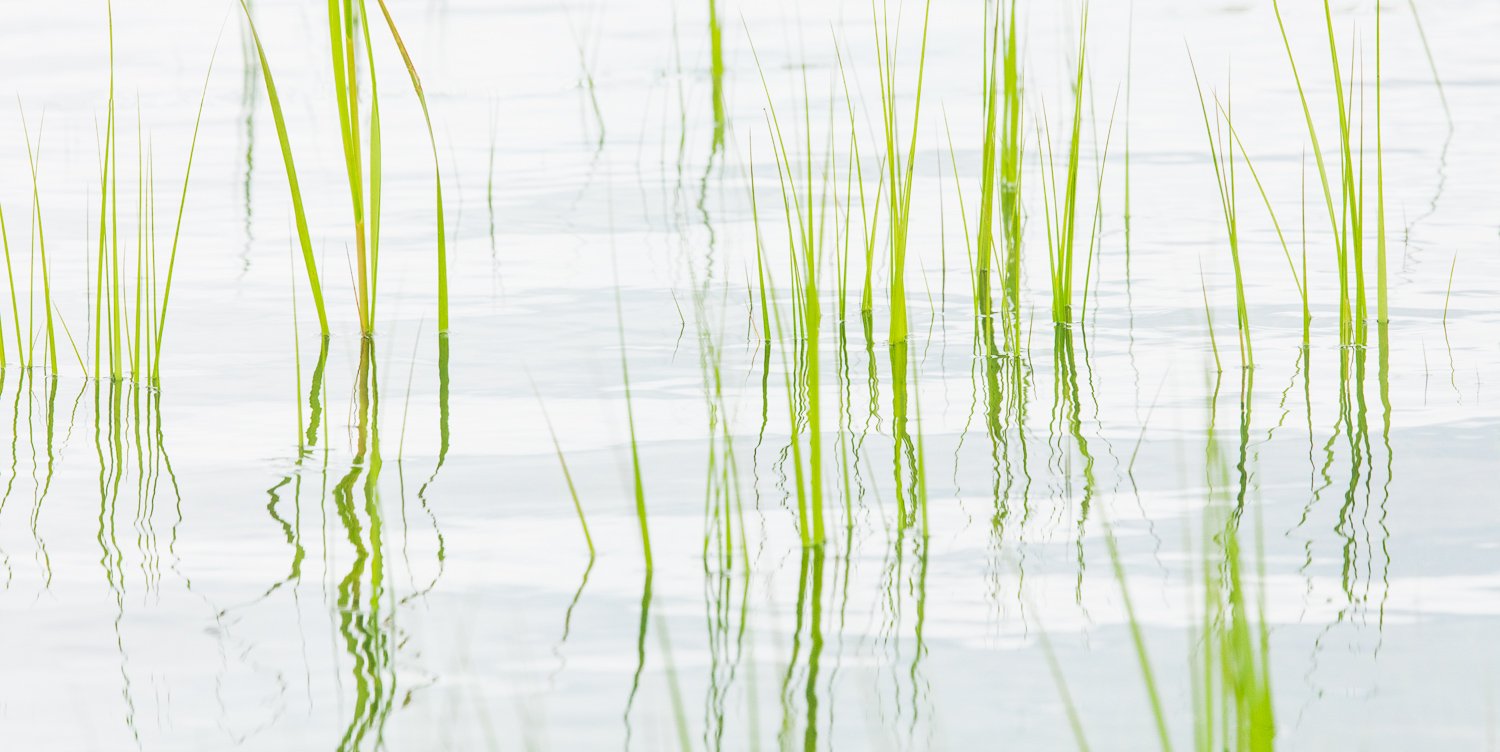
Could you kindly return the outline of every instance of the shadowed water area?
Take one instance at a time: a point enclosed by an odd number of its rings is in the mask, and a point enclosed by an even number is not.
[[[0,3],[0,196],[7,260],[0,315],[0,749],[282,750],[685,749],[1494,749],[1500,742],[1500,494],[1500,401],[1500,177],[1500,8],[1461,2],[1316,2],[876,3],[385,1],[310,3],[293,1]],[[293,154],[301,192],[294,210],[284,148]]]

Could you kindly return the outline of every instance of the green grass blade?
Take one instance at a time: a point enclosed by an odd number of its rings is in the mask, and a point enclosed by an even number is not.
[[[208,88],[217,54],[217,42],[204,81],[190,144],[172,242],[169,253],[166,276],[160,306],[156,314],[157,321],[153,347],[154,354],[152,363],[151,380],[153,384],[159,385],[162,344],[175,268],[193,163]]]
[[[421,106],[432,150],[436,195],[438,327],[440,333],[447,333],[449,326],[449,298],[447,244],[441,170],[437,145],[428,102],[419,75],[385,0],[378,0],[380,8],[410,76],[413,88]]]
[[[284,114],[264,46],[258,34],[246,0],[240,0],[260,62],[260,67],[275,125],[285,168],[294,214],[296,229],[311,293],[322,336],[326,338],[329,334],[328,320],[306,217]]]

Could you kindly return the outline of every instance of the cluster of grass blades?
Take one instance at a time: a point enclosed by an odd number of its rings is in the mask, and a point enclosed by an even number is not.
[[[1236,160],[1231,136],[1225,134],[1226,123],[1232,123],[1232,106],[1221,108],[1216,96],[1212,117],[1198,77],[1196,66],[1189,57],[1196,86],[1223,216],[1234,276],[1238,341],[1242,367],[1254,368],[1253,349],[1250,332],[1250,324],[1240,252],[1238,211],[1235,168]]]
[[[756,59],[767,101],[767,128],[770,134],[787,234],[788,274],[791,284],[793,366],[786,368],[792,457],[799,532],[804,546],[820,546],[825,540],[821,390],[821,341],[823,313],[820,284],[820,274],[825,248],[823,229],[828,212],[827,201],[831,181],[827,164],[819,171],[813,149],[810,94],[804,70],[802,81],[802,118],[800,135],[794,132],[790,148],[775,107],[774,98],[757,55]],[[781,315],[774,299],[764,300],[769,329],[778,343],[782,338]],[[758,253],[761,280],[775,280],[757,230]],[[752,167],[751,181],[752,203],[758,218],[755,180]],[[806,446],[800,431],[806,426]]]
[[[820,201],[814,188],[810,122],[804,118],[804,152],[798,154],[806,173],[801,173],[788,148],[767,86],[768,109],[766,120],[771,137],[787,236],[787,272],[792,280],[792,363],[787,365],[784,350],[781,354],[786,375],[787,417],[792,435],[790,443],[799,535],[804,546],[822,545],[826,533],[823,520],[822,413],[820,406],[820,336],[822,332],[822,306],[819,302],[819,271],[822,264],[822,226],[826,213],[826,191]],[[773,296],[766,294],[766,288],[774,288],[774,274],[769,267],[757,216],[756,244],[762,282],[762,308],[767,347],[781,341],[781,312]],[[751,204],[756,207],[756,183],[752,166],[750,178]],[[808,102],[804,79],[804,109]]]
[[[884,140],[883,160],[888,184],[889,214],[889,303],[890,309],[889,340],[894,343],[905,341],[908,334],[908,316],[906,294],[906,264],[911,215],[912,187],[919,130],[926,59],[931,0],[924,3],[921,39],[908,146],[903,151],[898,109],[896,33],[885,0],[879,6],[872,0],[872,12],[876,34],[882,127]]]
[[[1253,388],[1253,369],[1242,370],[1237,481],[1231,481],[1231,463],[1216,435],[1215,424],[1221,372],[1214,377],[1205,448],[1207,491],[1202,514],[1201,553],[1198,562],[1199,612],[1196,624],[1190,631],[1192,724],[1191,749],[1200,752],[1235,750],[1242,752],[1270,752],[1275,749],[1276,726],[1270,665],[1270,631],[1266,621],[1264,553],[1259,508],[1254,508],[1253,572],[1247,570],[1242,535],[1251,477],[1246,457],[1249,448],[1250,398]],[[1157,745],[1165,752],[1174,750],[1173,735],[1145,638],[1144,629],[1133,606],[1123,558],[1112,526],[1105,515],[1103,521],[1106,547],[1122,599],[1133,648],[1150,707]],[[1081,749],[1087,749],[1080,724],[1074,721],[1074,730]]]
[[[1072,323],[1074,314],[1073,297],[1075,278],[1079,175],[1082,156],[1081,143],[1087,58],[1087,45],[1089,10],[1086,1],[1081,10],[1075,74],[1071,89],[1072,107],[1064,182],[1059,186],[1052,146],[1049,124],[1044,110],[1038,140],[1044,150],[1040,170],[1049,252],[1049,265],[1051,285],[1051,313],[1054,324],[1067,325]]]
[[[32,181],[31,204],[31,231],[28,237],[32,251],[31,269],[35,269],[36,261],[39,257],[42,291],[42,316],[45,334],[45,366],[53,375],[58,373],[56,328],[61,323],[53,302],[50,270],[48,260],[39,183],[39,162],[41,142],[40,126],[35,148],[22,110],[21,116],[26,143],[27,159]],[[3,238],[12,303],[12,312],[15,328],[18,360],[26,369],[34,366],[33,336],[23,337],[19,328],[21,319],[18,308],[9,235],[3,221],[3,209],[0,209],[0,234]],[[35,304],[35,271],[28,273],[27,326],[28,336],[36,332],[33,324]]]
[[[1294,260],[1285,233],[1266,188],[1254,166],[1254,162],[1235,128],[1227,110],[1219,106],[1215,112],[1223,115],[1223,123],[1234,148],[1226,148],[1225,161],[1233,159],[1233,152],[1237,150],[1253,180],[1271,221],[1289,268],[1290,275],[1301,302],[1302,346],[1309,347],[1311,339],[1311,311],[1308,293],[1305,233],[1305,222],[1303,222],[1303,242],[1300,257],[1300,270],[1298,261]],[[1237,306],[1243,306],[1243,282],[1238,265],[1238,254],[1237,249],[1234,254],[1237,276]],[[1242,320],[1247,327],[1243,336],[1248,353],[1248,314],[1242,311]]]
[[[356,278],[354,288],[361,335],[368,338],[374,334],[378,283],[382,176],[381,167],[380,103],[376,75],[376,54],[368,27],[369,19],[365,0],[329,0],[327,6],[331,57],[340,124],[342,146],[354,222]],[[325,338],[331,332],[286,121],[266,51],[247,1],[241,0],[273,117],[287,178],[298,240],[321,333]],[[440,159],[426,95],[413,61],[386,2],[377,0],[380,11],[404,64],[421,107],[433,154],[436,214],[437,316],[440,337],[447,335],[449,323],[449,303],[447,242]],[[357,48],[362,42],[369,79],[368,158],[363,150]]]
[[[11,326],[14,333],[17,365],[28,370],[34,366],[35,350],[34,322],[35,306],[35,268],[37,232],[41,229],[39,192],[34,185],[32,195],[32,230],[29,235],[32,251],[31,262],[27,267],[26,334],[23,335],[21,309],[15,281],[15,262],[12,256],[9,230],[5,218],[4,205],[0,202],[0,244],[3,248],[10,299]],[[41,243],[41,278],[46,339],[44,352],[45,364],[51,372],[57,373],[57,363],[50,273],[46,262],[45,243]],[[0,369],[9,366],[8,348],[5,340],[5,327],[0,322]],[[35,185],[35,157],[30,154],[31,144],[29,130],[27,134],[28,161],[31,166]]]
[[[1245,569],[1238,527],[1240,521],[1229,512],[1227,503],[1205,515],[1204,548],[1202,559],[1202,594],[1205,611],[1195,640],[1199,650],[1194,695],[1194,749],[1204,752],[1228,749],[1265,752],[1275,749],[1276,728],[1269,658],[1269,630],[1265,622],[1264,585],[1256,602],[1246,595],[1250,578]]]
[[[1330,167],[1323,151],[1309,95],[1303,81],[1279,2],[1273,0],[1272,7],[1297,91],[1329,223],[1338,279],[1339,345],[1365,347],[1370,316],[1365,258],[1372,220],[1375,260],[1375,320],[1384,325],[1389,319],[1384,153],[1383,145],[1382,14],[1378,4],[1375,10],[1374,81],[1375,185],[1374,218],[1367,212],[1364,83],[1356,73],[1357,56],[1348,61],[1347,72],[1342,66],[1330,3],[1323,3],[1333,93],[1338,115],[1337,166]],[[1301,302],[1302,346],[1311,346],[1312,323],[1305,241],[1299,268],[1269,194],[1234,123],[1230,104],[1214,95],[1210,104],[1189,54],[1219,192],[1235,280],[1236,318],[1242,365],[1253,367],[1244,277],[1241,263],[1235,179],[1236,155],[1249,172],[1269,216]]]
[[[814,114],[804,71],[801,127],[784,130],[763,72],[770,132],[786,228],[786,265],[774,271],[761,236],[753,154],[749,173],[763,335],[782,348],[804,588],[810,556],[814,573],[810,632],[817,635],[826,537],[823,341],[826,310],[838,310],[839,351],[832,370],[843,379],[835,413],[844,421],[847,360],[843,328],[855,196],[865,225],[865,282],[861,310],[868,340],[877,232],[873,229],[888,206],[892,429],[899,529],[918,528],[925,540],[930,530],[923,430],[917,376],[921,357],[910,356],[904,281],[923,66],[919,66],[909,148],[898,125],[892,21],[877,14],[884,141],[872,214],[867,202],[854,101],[839,59],[849,130],[846,174],[838,175],[842,125],[831,96],[827,144],[815,147]],[[1210,477],[1202,537],[1201,620],[1195,626],[1193,748],[1271,750],[1275,737],[1264,603],[1255,604],[1240,539],[1245,493],[1243,445],[1239,494],[1225,494],[1227,467],[1210,424],[1207,449]],[[374,499],[381,463],[373,338],[378,298],[382,157],[375,54],[363,0],[328,0],[329,39],[355,234],[358,276],[354,285],[363,342],[358,376],[358,448],[352,469],[334,492],[345,516],[352,518],[361,473],[367,510],[378,509]],[[147,373],[156,381],[194,147],[190,148],[162,293],[158,300],[156,280],[161,276],[155,245],[155,168],[137,125],[136,235],[133,263],[128,232],[120,232],[119,205],[130,201],[121,195],[119,130],[112,80],[101,163],[97,279],[92,314],[93,373],[137,380]],[[988,319],[998,305],[1015,327],[1005,326],[1008,347],[1020,351],[1021,157],[1024,149],[1016,0],[985,4],[982,159],[976,254],[972,257],[976,318]],[[1084,461],[1085,515],[1079,521],[1080,564],[1083,526],[1096,482],[1084,432],[1070,325],[1086,315],[1095,237],[1087,242],[1081,306],[1073,306],[1089,6],[1080,24],[1064,177],[1057,176],[1050,133],[1037,139],[1044,150],[1040,196],[1047,208],[1055,372],[1059,376],[1057,435],[1071,434]],[[1303,345],[1311,339],[1306,254],[1299,272],[1265,187],[1235,129],[1232,105],[1197,88],[1234,274],[1245,422],[1240,435],[1248,435],[1249,372],[1254,369],[1251,332],[1240,243],[1236,172],[1243,165],[1264,201],[1302,299]],[[1338,49],[1330,31],[1335,90],[1339,94],[1342,199],[1335,202],[1307,100],[1297,79],[1339,253],[1341,343],[1360,344],[1366,315],[1363,238],[1368,233],[1363,197],[1363,140],[1350,137],[1355,108],[1341,81]],[[709,498],[721,515],[726,564],[735,547],[729,510],[735,488],[733,434],[726,423],[716,423],[727,412],[721,370],[722,349],[714,343],[701,296],[695,300],[705,348],[701,365],[710,411]],[[646,568],[633,692],[640,685],[654,565],[623,320],[618,323],[632,477],[632,494]],[[312,395],[321,395],[328,326],[286,126],[260,38],[251,25],[253,38],[270,98],[297,221],[297,236],[324,337]],[[72,341],[52,299],[46,242],[41,223],[40,135],[34,151],[29,126],[25,129],[33,183],[31,238],[40,266],[46,359],[55,373],[58,361],[58,333]],[[1173,748],[1161,694],[1126,582],[1126,569],[1107,516],[1100,515],[1162,749]],[[442,184],[436,142],[422,84],[384,0],[377,0],[419,98],[432,144],[437,196],[439,329],[447,331],[447,276]],[[1378,9],[1376,20],[1377,319],[1387,317]],[[16,355],[28,368],[38,335],[34,320],[23,334],[5,215],[0,208],[0,240],[4,240],[13,327],[0,326],[0,366],[11,351],[3,338],[13,331]],[[841,462],[845,523],[854,537],[849,486],[861,462],[853,431],[840,421],[830,438]],[[993,329],[985,335],[991,438],[999,455],[1001,410],[1025,410],[1003,403]],[[592,563],[596,551],[574,481],[549,418],[546,423]],[[659,629],[681,745],[690,746],[664,625]],[[784,272],[789,283],[790,338],[783,338],[783,308],[775,295],[775,276]],[[1024,402],[1022,365],[1018,357],[1007,362],[1009,399]],[[353,589],[340,592],[339,612],[377,614]],[[715,32],[715,120],[722,120],[720,43]],[[446,349],[441,357],[443,446],[447,444]],[[830,301],[826,260],[834,257],[838,295]],[[358,47],[363,46],[368,83],[359,80]],[[320,406],[307,430],[307,447],[314,443]],[[361,115],[361,85],[368,87],[370,109]],[[379,571],[380,545],[372,544],[372,570]],[[1015,431],[1024,449],[1026,430],[1018,417]],[[379,524],[373,513],[370,540],[379,542]],[[349,583],[367,562],[363,547]],[[1008,493],[996,490],[997,515]],[[1092,226],[1096,237],[1100,223],[1097,202]],[[35,318],[37,305],[28,300],[26,314]],[[824,236],[832,216],[834,243]],[[616,315],[623,319],[616,280]]]
[[[381,206],[381,139],[380,102],[374,52],[366,20],[363,0],[356,4],[350,0],[328,0],[327,11],[332,67],[341,133],[341,140],[354,222],[356,288],[355,292],[361,333],[366,336],[373,333],[374,307],[378,276]],[[361,152],[360,90],[356,54],[356,31],[361,32],[369,80],[370,105],[368,132],[369,154],[367,168]],[[364,175],[368,168],[368,184]]]
[[[1021,191],[1024,132],[1022,121],[1023,103],[1019,57],[1017,0],[1011,0],[1007,11],[1001,0],[985,3],[984,36],[985,67],[982,78],[983,118],[974,290],[976,316],[989,316],[994,310],[993,281],[997,247],[1005,252],[1004,263],[999,272],[1006,311],[1019,312],[1022,217]],[[998,233],[995,227],[997,219],[1000,226]]]
[[[1348,72],[1343,70],[1330,1],[1324,0],[1323,8],[1332,83],[1338,118],[1337,145],[1338,165],[1331,170],[1320,145],[1319,133],[1278,0],[1273,0],[1272,6],[1298,94],[1314,158],[1333,239],[1338,276],[1339,344],[1363,346],[1367,343],[1368,301],[1365,255],[1369,222],[1365,194],[1365,133],[1366,117],[1363,105],[1363,81],[1356,98],[1356,55],[1350,56]],[[1379,322],[1388,322],[1387,231],[1385,216],[1384,186],[1381,12],[1378,3],[1375,12],[1375,105],[1376,198],[1375,203],[1376,317]]]
[[[1007,344],[1013,354],[1021,350],[1020,325],[1020,297],[1023,220],[1022,190],[1023,186],[1022,174],[1025,144],[1025,127],[1023,121],[1023,88],[1020,62],[1019,21],[1014,0],[1011,5],[1004,52],[1003,75],[1003,131],[1000,149],[1000,207],[1006,260],[1003,280],[1005,292],[1005,309],[1009,323]]]
[[[1381,11],[1375,16],[1373,150],[1374,200],[1366,201],[1366,155],[1363,83],[1356,87],[1362,68],[1342,58],[1328,1],[1323,6],[1339,127],[1337,167],[1328,165],[1321,148],[1311,106],[1277,3],[1273,6],[1299,94],[1333,234],[1339,276],[1340,344],[1364,345],[1366,319],[1388,320],[1389,310],[1384,178]],[[1007,351],[1022,351],[1021,296],[1023,224],[1022,159],[1027,147],[1022,120],[1025,109],[1017,1],[996,0],[984,4],[981,89],[981,130],[976,231],[970,245],[973,303],[976,316],[989,318],[998,308],[1009,313],[1004,331]],[[898,113],[895,23],[886,6],[872,3],[877,50],[881,144],[874,214],[868,209],[855,106],[841,52],[837,58],[850,120],[850,168],[846,199],[858,193],[866,244],[861,316],[873,316],[876,234],[868,231],[886,211],[883,228],[887,254],[890,343],[903,341],[909,333],[907,249],[910,235],[916,138],[921,115],[929,7],[923,15],[921,47],[909,133]],[[1102,210],[1097,204],[1086,248],[1082,223],[1084,140],[1090,8],[1086,1],[1080,6],[1076,55],[1071,64],[1065,138],[1054,151],[1052,128],[1044,109],[1036,123],[1041,197],[1049,253],[1050,313],[1054,324],[1071,325],[1086,313],[1096,245],[1101,232]],[[1234,123],[1228,103],[1208,94],[1198,85],[1200,108],[1209,140],[1234,277],[1236,324],[1242,366],[1254,367],[1245,262],[1241,257],[1236,171],[1248,170],[1272,221],[1302,304],[1303,345],[1311,344],[1312,317],[1306,258],[1297,263],[1267,190]],[[1366,245],[1374,245],[1374,306],[1367,301]],[[834,253],[842,300],[851,268],[847,253]],[[1079,256],[1085,256],[1081,304],[1077,302]],[[1101,186],[1108,145],[1097,164]],[[852,233],[844,234],[841,243],[849,246]],[[1365,204],[1373,203],[1374,218]]]
[[[82,373],[90,378],[159,385],[167,320],[199,132],[218,46],[209,62],[194,120],[170,242],[162,256],[157,223],[156,159],[138,104],[136,113],[134,195],[130,196],[130,176],[122,181],[122,160],[129,168],[129,158],[121,160],[123,126],[116,97],[113,3],[106,5],[109,55],[109,85],[99,167],[97,235],[88,242],[94,274],[86,317],[90,323],[81,349],[53,296],[53,273],[49,258],[41,188],[42,123],[34,141],[23,110],[21,116],[32,185],[30,245],[33,253],[32,266],[39,266],[40,280],[33,271],[26,279],[27,298],[23,307],[16,283],[9,229],[0,205],[0,243],[4,249],[16,363],[28,369],[40,365],[53,375],[59,375],[59,330],[68,343]],[[11,356],[0,324],[0,368],[8,364]],[[42,353],[36,354],[37,318],[41,320]],[[42,300],[34,299],[38,282]],[[122,203],[126,214],[124,227],[121,222]]]
[[[853,240],[857,234],[852,217],[857,208],[864,226],[865,284],[861,299],[861,317],[872,359],[872,273],[881,199],[888,179],[903,184],[906,197],[887,207],[897,215],[909,211],[912,151],[896,160],[907,165],[896,176],[882,170],[874,208],[869,205],[860,153],[856,111],[847,77],[841,76],[842,93],[850,124],[847,142],[841,142],[842,128],[837,91],[830,91],[826,129],[814,121],[812,99],[804,70],[801,79],[801,120],[786,128],[778,115],[774,94],[756,55],[767,102],[767,121],[785,226],[786,277],[789,281],[790,326],[783,328],[783,311],[775,293],[777,273],[770,260],[770,249],[760,229],[760,206],[753,148],[750,157],[750,200],[754,219],[761,322],[767,347],[781,346],[790,435],[787,448],[797,509],[797,527],[803,547],[820,548],[828,539],[827,483],[836,471],[844,490],[844,523],[851,526],[853,513],[847,490],[856,467],[850,461],[851,443],[842,422],[834,430],[837,461],[828,469],[824,397],[823,342],[826,314],[836,318],[840,347],[834,373],[844,379],[847,371],[845,317]],[[903,532],[920,521],[923,536],[927,530],[926,497],[919,414],[915,438],[909,428],[908,412],[915,404],[908,391],[908,378],[914,383],[906,338],[893,334],[890,342],[895,436],[898,523]],[[892,271],[892,322],[899,321],[902,296],[898,273]],[[835,280],[827,283],[823,268],[831,257]],[[835,389],[840,417],[846,406],[846,394]],[[887,94],[882,104],[888,119],[893,111]],[[826,140],[814,141],[814,132],[826,132]],[[889,167],[892,156],[885,154],[882,167]],[[892,236],[905,231],[892,225]]]
[[[1270,635],[1266,619],[1264,548],[1259,506],[1249,507],[1247,500],[1251,487],[1247,458],[1253,387],[1253,370],[1242,371],[1238,455],[1234,465],[1220,444],[1214,428],[1220,382],[1216,379],[1209,406],[1210,418],[1205,451],[1208,493],[1202,521],[1201,545],[1202,613],[1194,639],[1196,666],[1193,676],[1194,749],[1202,751],[1231,749],[1249,752],[1269,752],[1275,748],[1276,726],[1270,665]],[[1254,571],[1247,571],[1241,534],[1247,511],[1252,512]],[[1259,583],[1252,598],[1251,583]]]
[[[822,322],[825,307],[836,312],[841,335],[852,266],[850,249],[860,235],[851,220],[856,204],[864,227],[864,285],[859,308],[868,333],[873,312],[877,238],[887,243],[893,423],[896,441],[895,467],[902,526],[920,521],[926,529],[925,477],[920,460],[920,438],[908,431],[916,368],[906,343],[909,330],[906,303],[906,247],[910,229],[917,128],[920,122],[926,43],[922,41],[909,143],[898,113],[895,23],[879,4],[874,6],[874,29],[878,52],[880,134],[883,140],[872,212],[860,146],[860,118],[836,37],[834,43],[850,129],[845,143],[830,112],[826,144],[816,144],[806,74],[802,76],[800,133],[789,138],[755,46],[751,44],[767,100],[767,122],[786,223],[791,343],[783,350],[792,435],[789,447],[798,505],[799,528],[804,545],[820,545],[825,538],[823,427],[819,408]],[[970,237],[975,317],[988,322],[996,307],[1004,311],[1006,352],[1017,355],[1025,348],[1021,300],[1022,232],[1022,158],[1025,147],[1018,1],[988,4],[984,11],[984,93],[977,251]],[[1042,195],[1047,198],[1055,322],[1066,325],[1082,312],[1072,303],[1075,247],[1086,247],[1085,291],[1101,232],[1102,206],[1097,199],[1088,234],[1079,227],[1080,184],[1085,156],[1083,142],[1089,6],[1083,4],[1072,87],[1066,179],[1043,164]],[[761,233],[753,148],[750,157],[751,205],[756,227],[756,276],[761,333],[768,343],[781,342],[782,318],[777,296],[771,250]],[[836,296],[828,303],[821,268],[827,257],[833,258]],[[1103,151],[1095,155],[1101,197],[1109,134]],[[823,236],[831,217],[834,237],[831,249]]]

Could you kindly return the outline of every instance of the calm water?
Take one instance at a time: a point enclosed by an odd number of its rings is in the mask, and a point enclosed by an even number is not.
[[[723,147],[715,147],[706,3],[397,2],[393,8],[428,90],[439,140],[453,266],[451,335],[437,338],[431,157],[417,104],[382,24],[375,27],[385,145],[384,249],[376,339],[361,344],[346,263],[353,237],[321,4],[258,0],[252,4],[286,107],[335,333],[321,350],[295,245],[276,129],[232,3],[120,2],[114,7],[122,182],[135,183],[137,138],[156,164],[160,244],[169,236],[203,74],[219,39],[190,191],[159,390],[83,378],[97,239],[99,160],[109,72],[105,4],[0,2],[0,94],[19,98],[0,124],[0,184],[22,324],[42,331],[26,132],[41,140],[39,190],[57,309],[81,354],[62,344],[58,376],[9,364],[0,400],[0,749],[911,749],[1074,748],[1068,701],[1094,749],[1152,749],[1158,742],[1122,593],[1128,592],[1177,745],[1188,748],[1204,632],[1204,569],[1219,571],[1226,513],[1239,533],[1252,620],[1265,620],[1278,746],[1290,749],[1492,749],[1500,736],[1500,546],[1500,442],[1499,185],[1500,7],[1445,0],[1421,4],[1441,91],[1406,3],[1384,8],[1384,137],[1391,310],[1366,347],[1339,347],[1332,240],[1294,88],[1269,2],[1096,3],[1090,22],[1081,224],[1101,212],[1081,324],[1053,329],[1035,133],[1028,134],[1022,355],[1007,353],[972,312],[968,255],[980,161],[980,6],[934,2],[913,188],[906,346],[887,341],[886,262],[877,250],[873,325],[858,316],[863,228],[856,205],[847,321],[837,315],[834,253],[825,256],[820,391],[827,544],[801,546],[796,491],[807,445],[806,399],[794,389],[808,349],[763,334],[750,180],[786,331],[792,319],[785,225],[753,42],[783,125],[810,126],[817,181],[832,130],[838,172],[829,206],[848,206],[848,119],[833,37],[852,87],[871,201],[879,168],[879,87],[870,9],[861,3],[722,3],[728,108]],[[1232,270],[1185,41],[1207,88],[1233,94],[1234,120],[1293,249],[1306,247],[1314,342],[1301,349],[1301,302],[1259,193],[1240,164],[1241,246],[1257,367],[1238,367]],[[1064,132],[1077,19],[1069,4],[1023,3],[1028,127]],[[1288,2],[1287,23],[1330,160],[1335,116],[1321,4]],[[1374,5],[1334,6],[1345,66],[1357,46],[1373,66]],[[655,566],[643,567],[621,354],[625,355]],[[908,136],[921,8],[906,3],[897,78]],[[560,442],[598,553],[590,558],[542,407]],[[829,246],[843,243],[842,208],[826,221]],[[121,238],[135,237],[135,204],[121,208]],[[1208,294],[1222,371],[1215,368],[1203,296]],[[1367,191],[1373,196],[1374,132],[1366,132]],[[1374,85],[1351,90],[1373,121]]]

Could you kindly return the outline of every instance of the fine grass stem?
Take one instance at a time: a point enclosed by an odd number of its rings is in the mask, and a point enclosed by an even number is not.
[[[46,117],[39,126],[36,143],[34,149],[23,109],[21,116],[26,143],[28,161],[32,182],[32,208],[38,252],[41,267],[47,362],[50,372],[55,376],[58,372],[57,353],[54,322],[54,310],[39,185],[39,166],[42,135],[41,129]]]
[[[264,46],[256,28],[247,0],[240,0],[258,56],[260,69],[271,109],[284,164],[294,215],[296,230],[315,311],[317,315],[321,335],[326,338],[330,332],[323,296],[289,136],[284,114]]]
[[[168,257],[166,276],[159,308],[155,310],[156,327],[154,339],[151,378],[152,385],[159,385],[162,345],[175,268],[193,163],[208,87],[217,53],[217,42],[205,78],[195,119],[193,133],[189,149],[172,241]]]
[[[439,334],[446,334],[449,329],[449,301],[447,239],[440,159],[427,98],[418,72],[385,0],[377,0],[395,43],[402,57],[421,107],[433,155],[436,215],[436,243],[438,326]]]
[[[1311,318],[1306,273],[1305,247],[1303,254],[1303,269],[1300,275],[1296,264],[1291,255],[1290,248],[1268,193],[1255,168],[1252,160],[1232,122],[1228,121],[1227,113],[1224,113],[1228,132],[1249,171],[1264,205],[1271,220],[1290,270],[1291,276],[1300,298],[1302,306],[1302,342],[1304,346],[1310,344],[1310,334]]]
[[[25,339],[22,335],[18,302],[16,291],[15,278],[8,232],[5,223],[3,206],[0,206],[0,244],[3,248],[5,258],[6,272],[11,301],[12,324],[15,337],[17,362],[24,366],[26,362],[26,356],[24,351]],[[0,333],[0,353],[4,350],[3,333]],[[5,360],[0,355],[0,366],[4,366]]]
[[[537,387],[528,372],[527,376],[541,411],[572,502],[579,520],[580,526],[592,561],[596,553],[595,546],[590,533],[584,510],[571,473],[549,413]]]
[[[1210,120],[1209,109],[1190,51],[1189,60],[1196,86],[1216,180],[1234,274],[1236,303],[1236,319],[1242,367],[1254,368],[1254,361],[1239,244],[1239,230],[1235,176],[1235,163],[1233,146],[1222,132],[1224,121],[1232,130],[1231,104],[1229,108],[1218,107],[1217,99],[1212,121]],[[1219,125],[1220,130],[1216,132],[1215,125]]]
[[[632,491],[642,540],[643,554],[647,576],[648,588],[653,569],[653,560],[644,487],[630,381],[627,348],[624,327],[623,310],[619,286],[616,281],[615,300],[622,372],[632,468]]]

